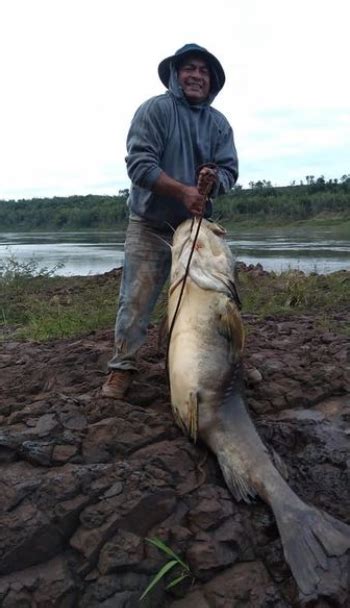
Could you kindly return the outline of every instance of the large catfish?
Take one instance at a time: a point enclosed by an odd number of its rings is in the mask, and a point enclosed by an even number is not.
[[[243,397],[242,356],[244,333],[234,281],[234,259],[224,238],[225,231],[218,225],[203,219],[195,245],[179,308],[174,319],[187,265],[198,226],[198,220],[187,220],[177,228],[173,238],[171,280],[169,292],[169,321],[171,328],[168,359],[172,407],[177,424],[195,441],[199,436],[216,455],[227,485],[235,498],[248,502],[256,493],[269,504],[276,518],[285,556],[299,589],[301,601],[310,600],[321,596],[345,598],[348,585],[348,550],[350,546],[350,526],[315,508],[304,503],[292,490],[274,465],[269,453],[257,432],[248,413]]]

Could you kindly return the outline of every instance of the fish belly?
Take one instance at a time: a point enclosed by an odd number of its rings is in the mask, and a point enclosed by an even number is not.
[[[205,418],[212,413],[212,404],[216,403],[228,365],[227,348],[224,340],[217,330],[213,317],[213,298],[209,292],[202,293],[197,290],[192,290],[187,296],[177,316],[170,341],[169,350],[169,371],[171,395],[171,401],[176,420],[179,426],[195,440],[197,436],[199,420]]]
[[[169,352],[170,385],[172,406],[176,422],[181,427],[184,432],[191,435],[194,441],[197,437],[198,402],[199,384],[199,371],[198,348],[198,342],[195,335],[187,332],[178,332],[173,337],[170,345]]]

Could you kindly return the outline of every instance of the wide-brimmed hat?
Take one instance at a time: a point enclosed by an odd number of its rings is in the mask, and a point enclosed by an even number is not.
[[[170,76],[170,68],[172,61],[176,66],[181,62],[182,62],[187,55],[197,54],[202,56],[207,62],[211,72],[212,80],[217,81],[211,83],[211,89],[215,89],[218,91],[222,88],[225,82],[225,73],[220,63],[217,58],[204,48],[194,43],[190,43],[185,45],[176,51],[174,55],[166,58],[158,65],[158,72],[160,79],[167,89],[168,88]]]

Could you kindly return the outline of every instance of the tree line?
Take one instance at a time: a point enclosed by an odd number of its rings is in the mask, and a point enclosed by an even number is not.
[[[45,198],[33,198],[29,200],[23,199],[16,201],[0,201],[0,230],[41,230],[46,229],[50,230],[108,228],[125,224],[127,220],[128,214],[126,203],[126,196],[122,194],[117,196],[106,196],[94,195]]]
[[[309,219],[321,215],[336,215],[350,218],[350,175],[345,175],[339,180],[326,180],[322,177],[306,176],[306,183],[292,183],[288,186],[274,187],[269,180],[250,182],[250,188],[245,189],[237,185],[227,194],[218,198],[214,204],[214,216],[222,221],[260,220],[265,221],[292,221]],[[127,198],[130,191],[123,189],[115,196],[104,196],[96,195],[27,199],[5,201],[0,199],[0,231],[41,230],[76,230],[107,229],[125,226],[128,217]]]

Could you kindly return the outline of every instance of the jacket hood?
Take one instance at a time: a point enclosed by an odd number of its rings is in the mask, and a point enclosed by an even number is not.
[[[176,74],[179,63],[183,61],[186,56],[195,54],[202,55],[207,63],[210,70],[211,86],[209,97],[207,102],[211,103],[212,101],[225,84],[225,73],[218,59],[203,47],[193,43],[189,43],[177,50],[175,54],[163,60],[158,67],[158,74],[163,84],[170,90],[174,83],[172,82],[174,73]]]

